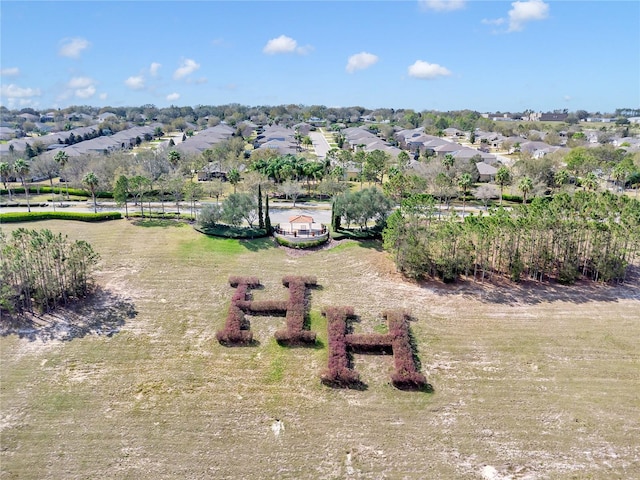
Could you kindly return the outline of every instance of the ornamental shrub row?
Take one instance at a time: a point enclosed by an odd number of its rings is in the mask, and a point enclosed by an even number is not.
[[[49,186],[41,186],[35,187],[31,185],[29,188],[29,193],[52,193],[62,195],[67,193],[66,187],[53,187],[53,189]],[[91,192],[83,189],[69,188],[68,193],[71,196],[91,198],[92,197]],[[96,194],[96,198],[113,198],[112,192],[104,191],[98,191]],[[20,187],[11,188],[12,194],[25,194],[25,187]],[[0,191],[0,195],[8,195],[8,191],[3,188]]]
[[[396,388],[408,390],[418,390],[427,386],[427,382],[426,377],[417,370],[409,329],[409,316],[407,312],[402,310],[385,311],[383,315],[387,320],[389,327],[389,335],[391,339],[394,358],[395,371],[392,375],[392,383]]]
[[[254,301],[250,299],[249,289],[260,287],[259,279],[255,277],[249,277],[231,276],[229,280],[230,285],[236,288],[233,296],[224,329],[216,333],[217,340],[224,345],[247,345],[253,342],[249,323],[246,319],[245,314],[261,315],[284,315],[286,319],[286,329],[277,331],[275,335],[276,339],[280,344],[289,345],[304,345],[315,344],[316,338],[316,333],[305,329],[306,305],[306,292],[307,286],[316,285],[316,277],[306,277],[288,276],[283,279],[283,284],[289,288],[289,300],[276,300]]]
[[[295,242],[287,240],[287,239],[281,236],[274,236],[277,243],[283,246],[296,249],[304,249],[313,248],[322,245],[328,241],[328,237],[324,237],[320,239],[314,239]]]
[[[352,388],[357,387],[360,383],[359,374],[351,368],[349,355],[347,349],[347,343],[345,337],[345,332],[347,328],[347,318],[355,316],[353,307],[327,307],[321,313],[327,318],[328,326],[328,342],[329,352],[327,369],[321,375],[321,379],[322,383],[328,386],[342,388]]]
[[[238,303],[246,301],[249,288],[256,288],[259,284],[258,278],[252,277],[232,277],[228,280],[231,285],[236,287],[223,330],[216,332],[216,337],[220,344],[231,346],[249,345],[253,343],[253,337],[243,311],[238,305]]]
[[[313,276],[294,276],[290,275],[284,277],[282,280],[283,285],[289,289],[289,298],[285,305],[286,313],[286,330],[275,331],[275,337],[277,342],[282,345],[304,345],[315,344],[316,340],[316,333],[304,328],[307,310],[306,295],[308,287],[317,285],[317,279]]]
[[[409,315],[404,311],[388,311],[383,314],[389,324],[389,334],[347,334],[348,326],[348,318],[353,316],[353,309],[349,307],[331,307],[322,312],[328,319],[329,349],[328,367],[322,374],[322,382],[329,386],[345,388],[358,388],[362,386],[359,376],[351,367],[350,353],[393,354],[395,370],[391,376],[393,385],[398,389],[415,390],[421,389],[427,386],[426,378],[417,370],[408,324]]]
[[[8,213],[0,214],[0,223],[9,223],[22,222],[57,219],[62,220],[72,220],[88,222],[96,222],[121,219],[123,215],[119,212],[106,212],[94,213],[72,212],[12,212]]]

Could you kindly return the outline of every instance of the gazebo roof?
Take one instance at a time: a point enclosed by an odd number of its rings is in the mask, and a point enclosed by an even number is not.
[[[289,218],[289,223],[313,223],[313,218],[309,216],[303,215],[297,215]]]

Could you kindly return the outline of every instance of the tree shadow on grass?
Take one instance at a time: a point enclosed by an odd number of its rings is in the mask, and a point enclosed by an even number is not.
[[[640,266],[631,266],[628,271],[626,281],[620,284],[606,284],[592,281],[587,279],[579,281],[572,285],[563,285],[554,281],[539,282],[530,280],[526,280],[516,283],[500,277],[490,282],[486,281],[482,283],[471,280],[461,281],[454,284],[446,284],[439,282],[426,282],[422,285],[438,295],[461,295],[477,299],[484,303],[491,304],[516,305],[520,304],[531,305],[556,301],[580,304],[592,302],[615,302],[627,299],[640,300]]]
[[[247,239],[243,239],[239,240],[240,245],[246,249],[250,251],[255,252],[263,250],[268,250],[276,247],[275,240],[271,237],[262,237],[264,238]]]
[[[92,334],[110,337],[118,332],[128,319],[136,318],[137,312],[133,303],[121,296],[97,287],[93,294],[66,307],[61,307],[49,313],[43,314],[30,314],[7,316],[3,315],[0,324],[0,336],[14,335],[31,341],[40,340],[44,342],[55,340],[62,341],[70,341],[76,338],[81,338]]]
[[[154,227],[160,227],[164,228],[169,227],[183,227],[187,225],[185,221],[177,219],[165,218],[149,218],[147,219],[137,219],[132,221],[131,223],[136,226],[149,228]]]
[[[359,241],[360,247],[368,249],[375,250],[379,252],[383,252],[384,250],[383,245],[381,240],[377,240],[373,239],[375,240],[363,240]]]

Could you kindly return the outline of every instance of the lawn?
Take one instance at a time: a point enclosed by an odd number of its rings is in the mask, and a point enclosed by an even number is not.
[[[242,241],[204,237],[188,226],[177,228],[162,223],[144,228],[129,220],[94,224],[54,221],[1,227],[6,232],[19,227],[52,229],[89,242],[102,257],[96,277],[100,292],[92,304],[60,316],[108,323],[109,328],[63,341],[25,333],[0,337],[1,464],[0,478],[41,479],[273,478],[316,479],[640,478],[640,390],[637,383],[640,364],[640,283],[637,276],[624,286],[483,285],[466,282],[449,287],[435,282],[420,286],[403,280],[378,244],[347,241],[315,252],[294,252],[275,246],[271,240]],[[320,384],[320,374],[327,362],[327,331],[322,306],[351,304],[361,316],[355,332],[385,332],[379,313],[388,308],[408,308],[413,314],[412,326],[422,370],[433,389],[431,393],[399,391],[389,384],[394,362],[390,356],[355,355],[355,366],[368,388],[364,391],[331,389]],[[285,326],[283,317],[251,317],[256,347],[221,347],[214,335],[223,326],[233,290],[226,281],[230,275],[256,275],[265,287],[254,291],[255,300],[287,298],[280,279],[287,274],[316,275],[320,287],[310,290],[310,322],[319,339],[318,348],[283,348],[276,343],[272,334]]]

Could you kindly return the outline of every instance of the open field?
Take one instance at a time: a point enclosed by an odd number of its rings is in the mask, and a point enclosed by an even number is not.
[[[265,239],[249,242],[205,238],[186,225],[146,227],[124,220],[91,225],[61,221],[22,225],[67,233],[71,239],[86,239],[102,257],[96,277],[100,292],[93,304],[64,316],[89,324],[71,331],[62,327],[0,336],[0,446],[0,479],[42,479],[275,478],[292,479],[527,479],[640,478],[640,282],[637,276],[619,288],[590,284],[572,287],[545,285],[413,284],[402,279],[377,243],[343,243],[313,252],[291,252]],[[356,355],[354,364],[369,387],[363,391],[331,389],[320,384],[319,376],[327,361],[327,335],[322,306],[351,304],[362,317],[356,331],[381,331],[380,313],[387,308],[410,308],[422,371],[433,388],[432,393],[399,391],[390,386],[391,357]],[[256,299],[280,299],[288,294],[280,280],[287,274],[317,275],[319,288],[311,290],[311,326],[321,341],[319,349],[278,347],[272,335],[285,324],[283,318],[259,317],[251,319],[257,346],[231,349],[218,344],[214,333],[222,328],[233,291],[226,281],[230,275],[256,275],[266,288],[253,292]],[[5,233],[21,225],[5,225]]]

